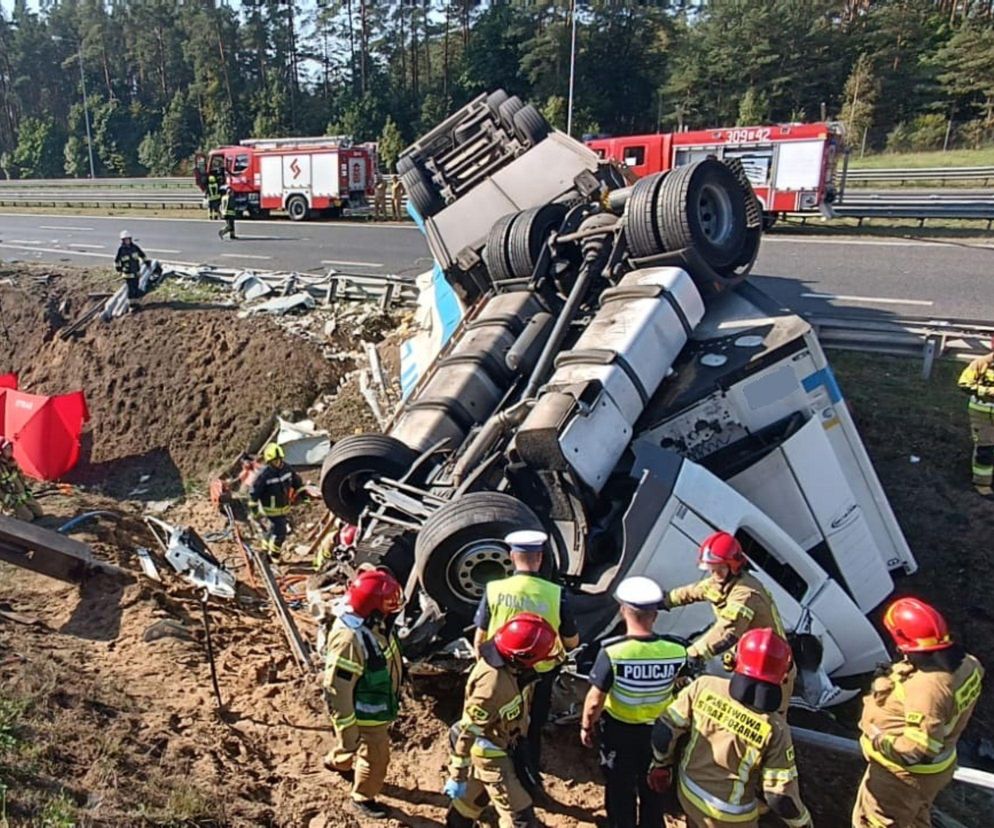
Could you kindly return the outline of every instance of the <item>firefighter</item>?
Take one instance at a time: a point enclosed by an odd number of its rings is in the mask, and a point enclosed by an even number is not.
[[[673,766],[681,737],[689,733],[677,774],[677,795],[691,828],[718,828],[725,825],[752,828],[758,825],[761,801],[788,825],[800,828],[813,825],[809,814],[800,797],[792,740],[785,718],[780,712],[783,682],[792,660],[789,644],[770,628],[749,630],[739,638],[732,678],[703,675],[686,687],[656,721],[652,732],[653,758],[646,783],[654,790],[664,793],[672,784]]]
[[[931,806],[937,795],[952,779],[957,759],[956,742],[969,721],[981,692],[984,671],[978,660],[953,641],[942,614],[924,602],[911,597],[897,599],[887,608],[882,622],[903,657],[875,679],[865,699],[860,724],[860,742],[868,765],[857,794],[852,823],[856,828],[928,828],[931,824]]]
[[[219,238],[223,239],[227,234],[232,240],[236,240],[235,229],[235,219],[237,214],[232,196],[229,188],[225,188],[221,197],[220,204],[220,209],[226,225],[218,231]]]
[[[536,664],[548,658],[559,644],[559,637],[546,619],[533,613],[518,613],[497,629],[493,636],[481,645],[478,659],[467,680],[462,717],[452,730],[453,745],[448,778],[442,791],[452,800],[446,816],[447,828],[471,828],[489,800],[497,811],[499,828],[532,828],[538,825],[532,801],[513,758],[516,744],[524,737],[528,716],[525,695],[528,687],[537,679]]]
[[[709,576],[694,584],[671,590],[665,597],[665,607],[673,608],[701,601],[711,602],[715,617],[715,623],[688,648],[688,658],[700,668],[707,661],[721,654],[727,668],[731,662],[731,652],[736,643],[748,629],[771,627],[782,639],[786,637],[780,616],[772,597],[759,580],[744,570],[748,561],[738,540],[727,532],[719,531],[707,537],[699,547],[699,569],[709,572]],[[791,663],[785,682],[782,713],[786,713],[796,678],[796,667]]]
[[[394,220],[401,220],[403,201],[405,190],[400,176],[398,174],[394,179],[391,190],[391,196],[392,214]]]
[[[208,203],[209,219],[216,220],[220,218],[221,191],[217,176],[212,171],[207,180],[207,187],[206,191]]]
[[[991,340],[991,352],[974,360],[964,369],[959,378],[958,384],[961,389],[970,395],[968,412],[974,447],[972,458],[972,470],[973,484],[977,492],[988,499],[994,497],[992,486],[992,474],[994,474],[994,339]]]
[[[377,175],[374,187],[374,220],[386,220],[386,206],[387,184],[385,178],[381,175]]]
[[[509,548],[511,561],[515,571],[512,576],[489,582],[478,606],[474,619],[475,627],[474,648],[479,654],[481,645],[517,613],[524,611],[535,613],[550,623],[558,637],[557,645],[548,659],[543,659],[535,668],[540,677],[531,694],[528,734],[529,754],[535,774],[540,771],[541,733],[550,713],[552,689],[568,650],[574,649],[580,643],[576,624],[563,588],[539,575],[548,538],[544,531],[520,530],[509,534],[503,539]]]
[[[275,443],[268,443],[263,450],[263,460],[266,465],[256,476],[250,489],[250,506],[268,521],[268,530],[263,542],[263,547],[273,561],[278,561],[281,548],[288,531],[288,516],[297,493],[303,488],[304,484],[297,472],[285,463],[285,454],[283,448]]]
[[[142,264],[148,262],[147,256],[138,245],[134,243],[130,231],[123,229],[120,233],[120,244],[115,259],[115,269],[123,278],[127,287],[128,299],[133,300],[140,298],[141,294],[139,286],[139,276]]]
[[[683,643],[655,634],[653,629],[663,597],[661,587],[648,577],[636,576],[623,579],[615,594],[625,625],[625,634],[604,640],[589,677],[591,685],[585,700],[581,721],[580,741],[587,747],[594,747],[594,727],[598,731],[600,746],[600,765],[605,777],[605,803],[608,828],[659,828],[663,822],[664,797],[647,787],[647,774],[652,756],[651,737],[653,722],[673,700],[674,684],[680,671],[687,664],[687,651]]]
[[[398,639],[393,629],[395,619],[402,606],[403,598],[401,584],[387,570],[370,569],[359,572],[348,587],[343,605],[339,607],[326,644],[325,697],[331,714],[337,744],[324,758],[325,767],[352,781],[352,805],[361,816],[376,820],[387,819],[390,811],[376,799],[382,790],[390,757],[389,727],[398,715],[403,666]]]
[[[10,440],[4,439],[0,442],[0,513],[11,516],[25,522],[31,522],[45,515],[24,479],[22,472],[13,456],[14,445]]]

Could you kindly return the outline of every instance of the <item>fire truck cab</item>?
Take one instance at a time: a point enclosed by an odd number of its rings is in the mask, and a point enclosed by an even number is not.
[[[741,161],[769,222],[782,214],[817,212],[835,199],[835,176],[838,159],[844,150],[844,134],[841,124],[825,122],[806,124],[796,123],[590,139],[585,143],[602,158],[613,159],[628,166],[639,177],[695,162],[710,156],[722,160],[735,158]]]
[[[352,146],[351,139],[345,136],[323,136],[314,138],[246,139],[236,145],[219,147],[206,155],[198,154],[195,159],[195,182],[205,192],[209,175],[215,175],[222,187],[227,187],[239,214],[253,217],[267,216],[271,210],[285,210],[292,220],[299,221],[315,215],[340,216],[343,208],[362,207],[373,193],[374,181],[373,154],[364,146]]]

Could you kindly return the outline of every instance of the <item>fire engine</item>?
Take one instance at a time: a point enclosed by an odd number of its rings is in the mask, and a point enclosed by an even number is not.
[[[601,157],[615,160],[626,165],[639,177],[695,162],[708,157],[740,160],[766,215],[768,224],[782,214],[818,212],[835,199],[835,178],[838,159],[844,150],[844,134],[841,123],[819,122],[725,128],[683,132],[600,138],[585,141]]]
[[[246,139],[235,145],[221,147],[195,157],[195,180],[201,191],[206,191],[208,175],[214,174],[221,184],[228,187],[238,214],[264,218],[272,210],[285,210],[292,220],[301,221],[313,215],[340,216],[343,208],[363,206],[373,194],[374,178],[373,155],[366,146],[354,146],[348,136],[323,136],[310,138]]]

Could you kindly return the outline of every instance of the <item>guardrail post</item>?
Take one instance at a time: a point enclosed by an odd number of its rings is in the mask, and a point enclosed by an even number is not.
[[[929,380],[931,374],[936,354],[936,343],[933,337],[929,336],[925,341],[923,351],[922,379]]]

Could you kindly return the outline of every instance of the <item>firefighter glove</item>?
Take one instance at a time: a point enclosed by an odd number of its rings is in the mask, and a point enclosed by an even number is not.
[[[465,781],[460,781],[450,778],[445,783],[443,787],[443,794],[452,800],[461,798],[465,795],[469,784]]]
[[[651,766],[646,778],[647,786],[656,793],[661,794],[665,793],[669,790],[672,780],[672,772],[669,767]]]

